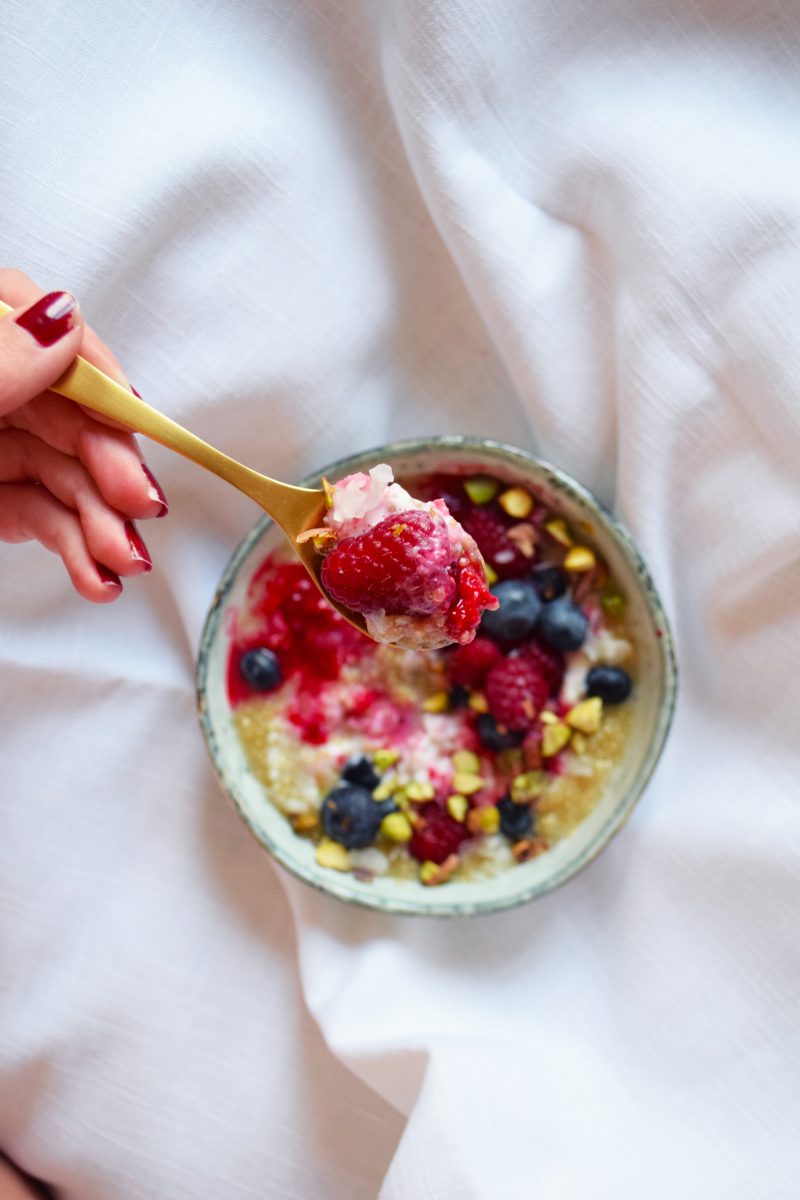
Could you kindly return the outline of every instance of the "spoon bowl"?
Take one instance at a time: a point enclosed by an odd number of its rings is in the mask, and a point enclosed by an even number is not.
[[[213,447],[133,394],[79,355],[67,370],[49,389],[178,453],[215,474],[252,499],[279,527],[317,586],[328,601],[350,624],[367,634],[365,617],[336,602],[326,591],[321,580],[321,557],[316,550],[312,538],[298,541],[307,531],[321,526],[326,509],[326,496],[323,490],[294,486],[259,473]],[[14,311],[0,300],[0,317]]]

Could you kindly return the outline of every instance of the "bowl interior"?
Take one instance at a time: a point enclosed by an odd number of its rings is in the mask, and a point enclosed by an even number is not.
[[[599,801],[588,817],[568,836],[543,855],[484,880],[452,880],[439,888],[424,888],[416,881],[377,876],[371,883],[318,866],[311,841],[298,837],[251,773],[234,727],[226,687],[227,648],[232,621],[243,603],[252,574],[282,537],[267,517],[260,520],[237,548],[224,574],[206,622],[200,647],[197,678],[200,721],[220,784],[256,837],[280,863],[304,881],[340,899],[389,912],[434,915],[465,915],[507,908],[528,901],[564,883],[597,855],[628,817],[652,772],[666,738],[674,705],[676,676],[672,641],[664,612],[644,563],[626,531],[582,486],[524,451],[496,443],[459,438],[398,443],[335,462],[319,472],[332,480],[387,460],[399,476],[442,472],[465,475],[483,472],[527,486],[602,554],[626,599],[629,625],[637,646],[637,681],[626,753],[605,781]],[[303,481],[309,486],[318,484],[319,476]]]

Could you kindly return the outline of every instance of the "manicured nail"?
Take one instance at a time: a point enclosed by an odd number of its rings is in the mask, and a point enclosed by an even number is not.
[[[142,469],[149,483],[148,494],[151,499],[161,504],[161,511],[156,514],[157,519],[166,516],[169,510],[169,506],[163,491],[158,482],[146,464],[142,463]]]
[[[104,584],[118,588],[121,592],[123,586],[119,577],[117,574],[99,562],[96,565],[98,575]]]
[[[75,326],[77,310],[77,300],[67,292],[53,292],[44,296],[31,307],[16,318],[16,323],[30,333],[41,346],[49,347],[68,333]]]
[[[146,572],[152,571],[152,562],[144,542],[139,532],[132,521],[126,521],[124,524],[125,533],[130,547],[132,560],[144,563]]]

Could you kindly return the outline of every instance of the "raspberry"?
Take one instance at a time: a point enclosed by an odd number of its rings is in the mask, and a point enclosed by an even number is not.
[[[490,564],[499,578],[520,578],[530,570],[531,560],[523,554],[521,550],[509,536],[506,522],[499,512],[487,505],[472,509],[461,521],[462,525],[474,539],[485,560]]]
[[[434,801],[430,801],[421,806],[418,812],[418,820],[408,847],[410,854],[419,861],[431,861],[440,865],[452,854],[457,853],[461,844],[468,835],[465,826],[454,819],[447,811]]]
[[[355,611],[367,613],[382,610],[387,613],[422,615],[448,610],[456,594],[456,583],[451,572],[452,552],[445,523],[422,511],[408,511],[385,518],[363,534],[343,539],[322,562],[321,576],[323,585],[334,599]]]
[[[473,640],[484,608],[492,610],[498,606],[487,585],[485,574],[482,565],[479,571],[465,555],[459,561],[456,571],[456,582],[457,598],[448,616],[447,631],[453,640],[461,644],[467,644]]]
[[[495,642],[479,635],[474,641],[466,645],[460,646],[450,653],[447,662],[448,677],[452,684],[460,684],[473,689],[483,688],[489,670],[502,659],[502,652]]]
[[[533,664],[539,672],[546,680],[550,688],[550,695],[554,697],[560,690],[564,675],[564,661],[562,655],[556,650],[546,645],[537,639],[533,638],[519,647],[518,655]]]
[[[538,713],[543,708],[550,696],[550,685],[533,663],[519,656],[499,663],[491,669],[487,678],[485,691],[491,714],[499,724],[510,730],[522,730],[530,726]]]

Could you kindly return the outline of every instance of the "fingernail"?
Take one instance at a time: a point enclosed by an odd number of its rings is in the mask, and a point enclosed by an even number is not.
[[[67,292],[53,292],[44,296],[31,307],[16,318],[16,323],[30,333],[41,346],[49,347],[68,333],[75,326],[77,313],[77,300]]]
[[[96,567],[98,575],[103,583],[109,586],[117,587],[121,591],[123,586],[118,575],[101,563],[97,562]]]
[[[132,521],[125,521],[124,526],[125,532],[131,551],[132,560],[144,563],[146,571],[149,572],[152,568],[152,562],[144,542],[139,532]]]
[[[158,482],[146,464],[142,463],[142,469],[150,485],[148,489],[148,494],[151,499],[160,503],[162,507],[160,512],[156,514],[157,518],[165,517],[169,510],[169,506],[163,491]]]

